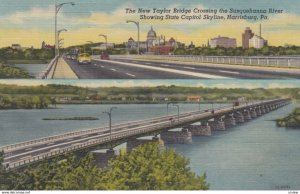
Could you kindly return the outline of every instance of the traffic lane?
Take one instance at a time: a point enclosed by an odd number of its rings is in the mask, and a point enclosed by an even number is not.
[[[80,65],[74,60],[65,59],[72,69],[80,79],[157,79],[161,78],[168,79],[197,79],[193,76],[183,75],[154,70],[146,70],[143,68],[130,68],[130,67],[117,64],[113,64],[103,61],[98,61],[92,60],[92,64]]]
[[[299,73],[291,72],[287,72],[269,71],[263,70],[243,69],[239,69],[234,67],[234,65],[231,67],[206,66],[201,66],[193,64],[181,63],[180,65],[180,62],[176,63],[172,63],[163,61],[157,62],[159,61],[147,61],[131,59],[113,59],[117,61],[128,62],[129,62],[152,66],[156,66],[168,68],[173,68],[187,71],[200,72],[211,74],[220,75],[229,77],[234,78],[257,79],[283,79],[292,78],[299,79],[300,75]]]
[[[109,69],[113,69],[126,75],[129,75],[130,79],[196,79],[196,77],[189,75],[184,75],[175,73],[167,72],[156,70],[151,70],[143,68],[134,68],[129,66],[113,63],[112,63],[109,61],[94,60],[93,63],[103,68]]]

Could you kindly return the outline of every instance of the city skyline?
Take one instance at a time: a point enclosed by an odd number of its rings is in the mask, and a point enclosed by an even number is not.
[[[131,37],[137,41],[137,31],[134,25],[125,23],[127,19],[135,20],[140,22],[141,32],[141,40],[145,39],[152,24],[158,35],[162,34],[169,37],[173,37],[181,42],[189,44],[192,40],[197,47],[206,44],[207,40],[220,35],[223,36],[232,37],[237,39],[237,46],[242,46],[242,34],[246,27],[250,27],[255,34],[259,35],[259,22],[263,27],[263,32],[262,36],[269,41],[270,45],[277,46],[288,44],[300,45],[300,41],[296,35],[300,31],[300,26],[298,22],[300,19],[300,11],[295,9],[300,2],[293,0],[286,1],[285,4],[279,3],[273,3],[272,8],[279,9],[283,9],[285,13],[276,15],[269,14],[270,20],[260,20],[256,22],[244,20],[235,21],[231,20],[215,21],[195,20],[190,22],[181,20],[175,21],[139,20],[139,14],[125,14],[125,8],[130,7],[136,9],[140,7],[145,8],[154,8],[152,7],[167,8],[209,8],[213,9],[226,8],[246,9],[251,8],[267,9],[271,8],[267,1],[257,1],[251,2],[251,7],[246,0],[237,2],[232,0],[225,3],[219,0],[214,2],[198,1],[190,1],[189,6],[184,6],[185,4],[183,0],[159,2],[161,1],[140,2],[129,0],[125,2],[114,0],[104,3],[94,0],[82,1],[84,0],[74,0],[75,6],[65,5],[59,14],[58,21],[58,29],[65,28],[69,30],[61,36],[65,39],[65,47],[73,45],[84,44],[88,41],[99,42],[103,40],[97,35],[100,33],[108,35],[108,42],[121,43],[125,42]],[[1,11],[0,47],[10,46],[17,43],[25,47],[32,47],[39,48],[42,40],[50,44],[54,43],[54,0],[46,0],[42,2],[35,0],[30,0],[25,2],[18,0],[11,2],[7,0],[1,0],[0,12]],[[61,3],[65,1],[57,1],[57,3]]]

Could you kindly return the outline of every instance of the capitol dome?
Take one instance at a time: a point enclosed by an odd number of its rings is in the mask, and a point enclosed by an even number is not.
[[[148,31],[148,36],[146,37],[156,37],[156,32],[154,31],[152,25],[151,28],[149,32]]]

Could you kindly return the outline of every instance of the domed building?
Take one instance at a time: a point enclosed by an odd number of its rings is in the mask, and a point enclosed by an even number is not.
[[[152,25],[151,28],[149,31],[147,35],[147,45],[148,49],[158,44],[159,44],[159,40],[158,39],[155,30],[154,32]]]

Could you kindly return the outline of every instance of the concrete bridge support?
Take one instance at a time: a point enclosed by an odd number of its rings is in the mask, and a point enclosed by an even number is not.
[[[266,114],[267,113],[269,113],[271,111],[269,106],[267,105],[265,105]]]
[[[236,124],[242,123],[246,122],[245,121],[243,114],[240,112],[235,112],[234,115],[233,115],[236,121]]]
[[[160,146],[163,150],[164,146],[163,140],[162,142],[159,137],[154,137],[151,139],[140,139],[132,138],[127,141],[127,145],[126,149],[127,153],[131,152],[134,149],[140,145],[142,145],[148,143],[155,142],[159,142]]]
[[[260,107],[256,107],[255,109],[257,116],[261,116],[262,115],[261,108]]]
[[[225,125],[224,121],[220,118],[214,118],[214,120],[212,121],[208,121],[209,126],[210,126],[212,131],[224,131],[226,129],[225,126]]]
[[[243,114],[245,122],[246,121],[248,121],[252,119],[251,115],[249,110],[244,110]]]
[[[165,144],[182,144],[191,143],[192,141],[192,133],[186,129],[182,129],[181,131],[163,131],[160,135],[161,139],[163,140]]]
[[[254,108],[250,110],[251,119],[252,118],[256,118],[257,116],[257,114]]]
[[[266,114],[266,110],[264,106],[261,106],[261,112],[262,114]]]
[[[190,125],[184,128],[185,129],[186,129],[192,133],[192,136],[211,136],[212,132],[211,134],[211,127],[209,126],[207,121],[201,121],[201,125]]]
[[[92,152],[93,156],[94,155],[96,162],[96,164],[97,166],[102,168],[107,166],[109,160],[114,157],[116,153],[115,154],[115,150],[111,149],[107,149],[109,150],[101,150]]]
[[[236,121],[234,117],[231,115],[226,115],[224,119],[225,127],[227,128],[234,127],[236,125]]]

